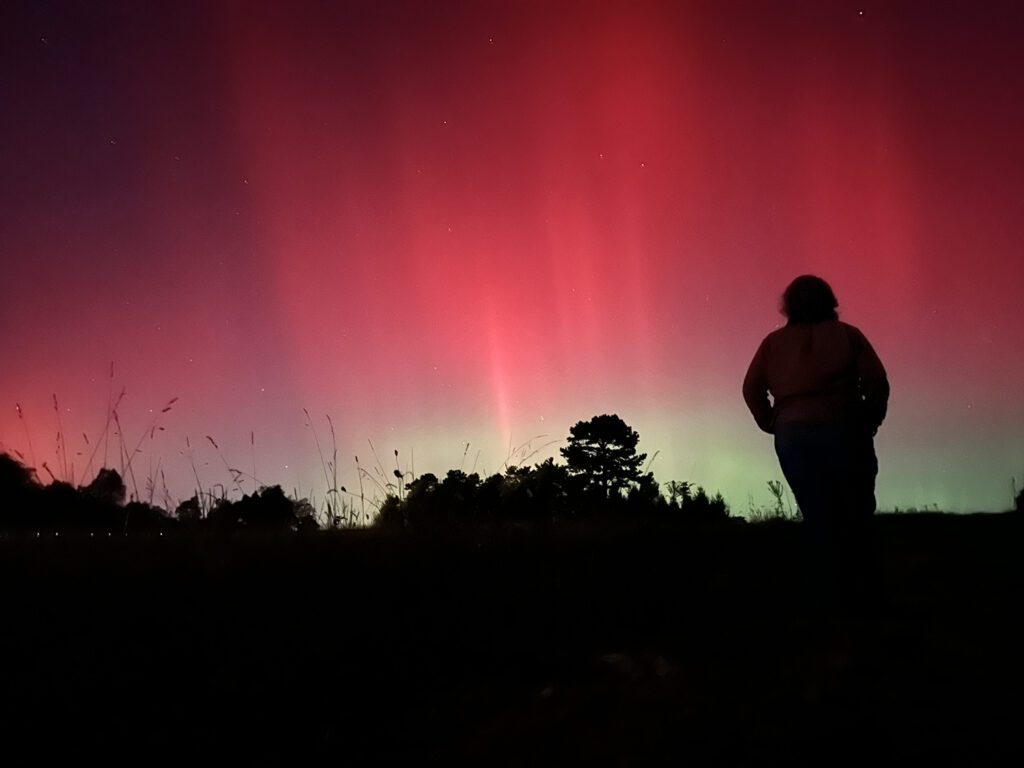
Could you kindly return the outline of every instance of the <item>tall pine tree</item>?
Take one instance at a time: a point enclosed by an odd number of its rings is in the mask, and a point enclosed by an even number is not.
[[[570,474],[582,478],[586,489],[600,491],[605,498],[621,495],[621,491],[632,487],[641,477],[640,466],[647,456],[636,452],[639,435],[618,416],[606,414],[594,417],[586,422],[579,422],[570,429],[570,436],[565,447],[560,450]]]

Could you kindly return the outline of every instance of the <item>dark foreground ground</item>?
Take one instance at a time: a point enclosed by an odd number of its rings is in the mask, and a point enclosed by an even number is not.
[[[0,761],[26,751],[37,760],[55,751],[144,763],[160,757],[253,759],[279,762],[470,761],[480,765],[681,763],[694,765],[909,764],[936,760],[955,765],[1015,763],[1022,751],[1021,520],[1010,516],[905,516],[880,519],[877,556],[888,604],[869,614],[814,619],[803,603],[794,527],[740,525],[724,530],[612,526],[468,532],[434,538],[363,532],[305,537],[0,539]]]

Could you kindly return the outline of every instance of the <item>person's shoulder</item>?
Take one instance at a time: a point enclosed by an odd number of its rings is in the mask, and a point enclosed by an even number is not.
[[[759,347],[759,351],[767,352],[771,349],[773,345],[778,345],[783,336],[786,329],[785,325],[770,331],[762,340]]]
[[[853,344],[860,346],[865,345],[870,346],[866,336],[858,327],[840,320],[835,321],[843,333],[850,339]]]
[[[864,338],[864,335],[859,328],[849,323],[842,320],[835,320],[833,321],[841,331],[851,336]]]

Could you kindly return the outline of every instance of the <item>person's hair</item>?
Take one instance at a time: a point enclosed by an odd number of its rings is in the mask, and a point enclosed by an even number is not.
[[[837,308],[838,302],[829,284],[821,278],[813,275],[802,275],[793,280],[782,295],[781,311],[787,318],[789,324],[800,323],[812,323],[821,321],[838,319]]]

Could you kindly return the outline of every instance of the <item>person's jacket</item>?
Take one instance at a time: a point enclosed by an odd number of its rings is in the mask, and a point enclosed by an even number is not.
[[[773,433],[777,425],[799,423],[839,423],[865,429],[873,435],[885,418],[889,393],[889,385],[885,369],[866,337],[855,327],[838,320],[828,320],[815,323],[791,323],[769,334],[761,343],[751,362],[743,383],[743,396],[758,426],[765,432]]]

